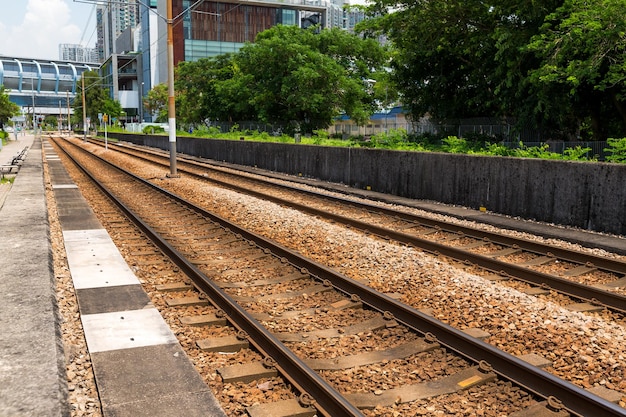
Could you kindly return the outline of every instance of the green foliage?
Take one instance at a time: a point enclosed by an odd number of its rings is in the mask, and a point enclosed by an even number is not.
[[[177,113],[183,123],[196,125],[205,124],[212,120],[231,121],[255,120],[281,126],[283,131],[290,133],[298,131],[307,133],[328,127],[337,115],[344,112],[359,123],[364,123],[375,110],[378,96],[372,93],[364,80],[375,78],[375,72],[381,70],[386,60],[386,52],[376,41],[359,37],[339,29],[309,30],[291,26],[277,25],[259,34],[255,42],[244,45],[238,53],[180,63],[177,69]],[[385,77],[377,75],[383,85]]]
[[[571,109],[571,118],[577,121],[572,127],[577,128],[589,119],[595,140],[603,140],[610,135],[626,133],[626,114],[623,109],[626,102],[624,79],[626,81],[626,11],[623,0],[566,0],[548,16],[540,30],[532,39],[527,48],[541,59],[540,64],[529,73],[531,82],[549,94],[547,100],[560,96],[566,98]]]
[[[0,184],[3,184],[8,183],[13,184],[16,177],[17,176],[12,175],[11,176],[7,176],[0,178]]]
[[[484,150],[487,155],[500,156],[512,156],[514,153],[514,151],[500,143],[487,143]]]
[[[443,152],[450,153],[462,153],[464,154],[469,153],[472,149],[471,145],[469,144],[467,140],[463,138],[459,138],[455,136],[449,136],[442,140],[443,143],[441,149]]]
[[[98,123],[98,114],[106,114],[113,118],[118,118],[123,114],[123,110],[119,101],[114,100],[109,97],[108,90],[103,87],[105,84],[96,71],[86,71],[81,74],[84,79],[84,91],[86,107],[86,114],[91,120],[92,127]],[[74,112],[75,122],[79,117],[81,124],[83,111],[82,104],[82,99],[78,99],[74,101]],[[82,98],[82,81],[78,84],[77,95]]]
[[[626,132],[626,12],[623,0],[561,0],[529,1],[498,0],[487,2],[424,0],[373,0],[366,9],[370,17],[357,27],[367,36],[384,35],[392,42],[391,80],[399,90],[404,106],[415,120],[426,114],[439,121],[472,117],[501,116],[514,118],[520,126],[537,129],[551,139],[571,140],[582,132],[592,132],[593,140],[623,136]]]
[[[145,134],[155,134],[164,133],[165,129],[161,126],[157,125],[148,125],[143,128],[142,131]]]
[[[0,85],[0,126],[8,121],[12,117],[17,115],[21,112],[19,106],[9,100],[8,92],[5,88],[4,85]]]
[[[595,160],[595,157],[591,159],[588,155],[592,148],[586,147],[584,148],[580,146],[576,146],[575,148],[568,148],[563,151],[562,159],[567,160],[579,161],[582,160]]]
[[[45,117],[43,121],[44,127],[47,130],[57,130],[58,128],[58,121],[57,117],[52,115],[49,115]],[[68,122],[66,121],[65,120],[64,125]],[[63,128],[67,128],[66,126]]]
[[[378,134],[372,136],[370,140],[373,147],[380,148],[400,148],[407,143],[407,135],[406,130],[402,129],[391,129],[387,132],[382,132]]]
[[[317,145],[319,145],[326,141],[328,141],[329,137],[329,135],[328,131],[321,129],[317,130],[313,130],[313,143]]]
[[[221,129],[217,128],[219,127],[211,126],[207,127],[206,125],[201,125],[196,129],[195,129],[193,133],[194,135],[195,136],[211,138],[219,138],[221,134]]]
[[[539,146],[527,147],[520,141],[520,147],[515,150],[514,155],[518,157],[527,158],[552,159],[561,159],[561,155],[556,153],[548,152],[549,146],[550,145],[546,144]]]
[[[612,154],[608,156],[607,155],[606,160],[610,162],[622,163],[626,163],[626,138],[617,139],[613,138],[606,139],[610,148],[605,148],[604,151]]]
[[[168,88],[166,84],[162,83],[155,86],[149,91],[143,100],[143,104],[146,111],[151,114],[156,115],[155,122],[160,123],[166,122],[168,118]]]

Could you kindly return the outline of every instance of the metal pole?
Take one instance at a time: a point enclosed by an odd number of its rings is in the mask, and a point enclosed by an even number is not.
[[[139,122],[140,124],[143,123],[143,95],[144,87],[144,83],[143,80],[140,84],[139,89],[140,87],[139,104],[138,102],[139,110]]]
[[[71,134],[71,123],[70,110],[69,91],[66,90],[67,104],[67,114],[68,132],[68,136],[72,135]]]
[[[104,121],[105,121],[104,125],[105,141],[105,150],[108,150],[108,138],[107,131],[108,117],[105,113],[104,117]]]
[[[33,130],[35,135],[37,134],[36,115],[35,104],[34,85],[34,81],[32,77],[31,78],[31,91],[32,97],[33,111],[32,120],[33,126]]]
[[[167,55],[168,77],[168,112],[169,132],[170,154],[170,177],[177,177],[176,158],[176,127],[175,104],[174,79],[174,62],[173,39],[173,19],[172,0],[167,0]]]
[[[85,92],[84,77],[84,72],[81,76],[82,94],[82,102],[83,124],[83,141],[86,142],[86,132],[88,128],[86,118]]]
[[[62,110],[61,104],[61,100],[59,100],[59,117],[58,122],[59,134],[62,135],[62,113],[61,108]]]

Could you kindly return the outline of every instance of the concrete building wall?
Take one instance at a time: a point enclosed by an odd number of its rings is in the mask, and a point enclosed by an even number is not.
[[[428,200],[474,208],[484,207],[492,212],[597,231],[626,235],[626,164],[593,163],[432,153],[405,152],[356,148],[344,148],[236,141],[177,138],[177,149],[181,153],[295,175],[310,177],[363,189],[369,186],[372,190],[411,198]],[[168,150],[169,146],[166,136],[117,135],[120,139]]]

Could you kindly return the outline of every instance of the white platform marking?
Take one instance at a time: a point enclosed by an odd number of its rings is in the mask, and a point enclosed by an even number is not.
[[[63,231],[69,267],[71,271],[73,282],[76,289],[94,288],[141,284],[121,255],[105,229],[91,229],[93,230]]]
[[[82,320],[89,352],[98,352],[174,343],[178,343],[176,338],[156,308],[150,307],[145,309],[96,314],[82,315]]]

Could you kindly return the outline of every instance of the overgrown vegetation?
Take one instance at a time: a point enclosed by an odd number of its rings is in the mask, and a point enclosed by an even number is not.
[[[609,147],[604,150],[612,155],[606,157],[606,160],[610,162],[622,163],[626,163],[626,138],[619,139],[609,138],[607,141]]]
[[[354,136],[344,140],[330,135],[326,130],[315,130],[312,135],[306,135],[300,138],[298,143],[309,145],[353,147],[384,149],[403,151],[436,152],[479,155],[578,161],[597,161],[597,156],[591,154],[591,148],[577,146],[573,148],[566,148],[563,153],[551,152],[547,143],[540,146],[528,146],[521,142],[515,148],[506,146],[497,138],[485,135],[470,135],[466,138],[459,138],[455,136],[449,136],[441,137],[428,133],[420,135],[411,135],[402,129],[392,129],[387,132],[374,135],[368,138],[361,136]],[[295,138],[286,134],[272,135],[266,132],[259,132],[255,130],[248,130],[240,131],[238,126],[234,125],[229,132],[223,132],[217,127],[201,126],[192,132],[178,132],[177,136],[233,140],[240,140],[282,143],[296,143]],[[610,146],[604,150],[612,155],[605,157],[608,162],[626,163],[626,138],[622,139],[610,139],[606,142]]]

